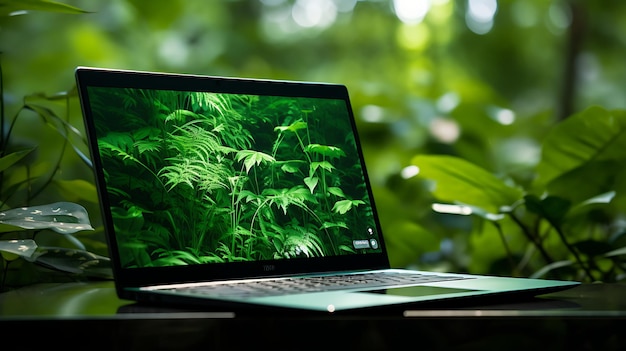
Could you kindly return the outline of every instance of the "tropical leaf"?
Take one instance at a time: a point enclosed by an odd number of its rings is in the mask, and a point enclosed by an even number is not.
[[[35,241],[31,239],[25,239],[23,240],[4,240],[0,241],[0,252],[4,258],[10,261],[18,257],[30,258],[35,252],[37,248],[37,245]]]
[[[262,152],[251,150],[242,150],[237,152],[236,159],[238,161],[243,161],[246,169],[246,173],[249,173],[250,169],[254,166],[258,166],[262,163],[270,163],[275,161],[274,157],[271,156]]]
[[[308,177],[304,178],[304,180],[305,183],[309,189],[311,193],[314,193],[314,190],[317,185],[319,181],[319,178],[317,177]]]
[[[15,14],[19,14],[26,11],[36,11],[55,12],[71,14],[78,14],[87,13],[89,12],[79,8],[58,2],[47,0],[0,0],[0,16],[9,16]]]
[[[221,94],[207,93],[191,93],[190,97],[192,101],[192,105],[197,105],[201,110],[215,112],[219,115],[224,116],[224,112],[232,108],[230,102],[229,98]]]
[[[116,227],[121,231],[129,233],[138,233],[142,228],[144,224],[144,219],[143,215],[144,211],[139,208],[135,206],[131,206],[128,210],[120,207],[112,207],[112,216],[114,220]]]
[[[46,96],[41,94],[33,94],[25,97],[25,104],[23,108],[34,112],[45,121],[45,123],[55,131],[68,142],[78,157],[89,166],[92,167],[90,157],[80,149],[86,144],[86,139],[78,129],[57,115],[52,109],[42,105],[42,103],[46,103],[55,102],[60,99],[69,105],[68,98],[72,95],[76,95],[76,90],[68,92],[62,92],[58,94],[50,96]]]
[[[609,204],[615,197],[616,193],[614,190],[609,192],[605,193],[586,200],[572,207],[569,212],[567,217],[579,216],[590,211],[594,209],[600,208]]]
[[[212,158],[211,155],[213,155],[222,145],[217,136],[213,133],[204,129],[202,125],[203,121],[199,120],[195,120],[189,122],[182,126],[174,126],[181,135],[171,134],[170,137],[171,143],[170,148],[177,151],[182,155],[197,155],[198,159],[208,160]]]
[[[89,182],[85,180],[81,179],[77,179],[73,180],[55,180],[54,183],[56,185],[60,188],[65,196],[65,199],[72,201],[85,200],[94,203],[98,203],[97,191],[93,182]]]
[[[45,205],[18,208],[0,212],[0,223],[18,227],[26,230],[41,229],[50,229],[63,234],[69,234],[86,230],[93,230],[89,220],[88,214],[85,208],[77,204],[68,202],[58,202]]]
[[[541,278],[552,271],[563,268],[572,266],[575,262],[568,260],[563,260],[561,261],[557,261],[543,267],[542,268],[531,275],[530,274],[530,278]]]
[[[110,259],[87,251],[55,247],[39,247],[33,255],[27,260],[49,268],[64,272],[94,277],[112,279],[112,271],[110,265]]]
[[[190,188],[195,189],[195,185],[200,178],[200,174],[206,170],[200,164],[188,159],[183,159],[173,165],[164,167],[160,170],[159,175],[166,179],[165,185],[171,190],[175,187],[181,184],[187,184]],[[171,160],[179,161],[175,159],[168,159]]]
[[[523,191],[517,187],[511,186],[491,173],[459,157],[443,155],[418,155],[412,159],[412,163],[419,168],[419,176],[436,182],[433,193],[439,200],[481,208],[490,213],[495,214],[508,211],[522,200]]]
[[[312,162],[310,166],[310,171],[312,175],[318,168],[321,168],[329,172],[333,172],[332,171],[335,167],[330,163],[327,161],[324,161],[320,162]]]
[[[188,116],[190,118],[196,119],[200,116],[199,115],[191,111],[190,111],[183,109],[177,109],[172,112],[166,116],[165,121],[165,123],[172,122],[178,123],[185,122]]]
[[[594,106],[570,117],[555,126],[543,142],[541,160],[536,169],[537,174],[536,185],[544,186],[566,173],[590,162],[613,160],[622,160],[626,159],[624,152],[626,148],[626,111],[618,110],[610,111],[600,107]]]
[[[340,214],[344,214],[346,213],[354,207],[356,207],[365,203],[361,200],[340,200],[335,203],[333,207],[333,211],[338,213]]]
[[[623,248],[616,249],[611,251],[604,254],[605,257],[614,258],[612,257],[625,256],[626,258],[626,247],[621,247]]]
[[[110,150],[115,155],[122,158],[122,160],[130,160],[136,163],[141,163],[141,161],[136,158],[132,155],[128,153],[132,151],[134,141],[128,136],[118,133],[110,133],[106,136],[98,139],[98,146],[103,150]]]
[[[321,227],[321,229],[340,228],[348,229],[348,227],[346,223],[344,222],[324,222]]]
[[[533,195],[528,195],[524,197],[526,207],[529,211],[537,214],[549,221],[554,227],[560,227],[571,206],[571,202],[566,199],[553,196],[548,196],[541,199]]]
[[[316,257],[324,256],[323,244],[320,238],[301,227],[289,227],[284,233],[286,237],[284,244],[284,249],[283,254],[287,257],[299,257],[303,256],[310,257]]]
[[[290,131],[295,133],[298,130],[305,129],[307,128],[307,124],[301,120],[299,120],[295,122],[288,126],[279,126],[274,128],[275,131],[279,131],[281,132],[286,131]]]
[[[279,208],[282,209],[284,214],[287,214],[287,209],[290,205],[294,205],[305,208],[306,207],[305,202],[310,201],[314,202],[315,200],[312,196],[309,190],[301,186],[297,186],[289,189],[268,189],[263,192],[264,195],[268,196],[268,200],[271,202],[269,203],[275,205]]]
[[[328,187],[327,189],[329,193],[342,198],[345,198],[346,196],[341,188],[335,187]]]
[[[316,144],[310,144],[305,147],[305,151],[319,154],[328,157],[333,158],[337,158],[345,156],[345,152],[342,149],[335,146],[331,146]]]
[[[32,149],[21,150],[7,155],[0,158],[0,172],[2,172],[18,162],[36,149],[37,148],[30,148]]]
[[[552,180],[545,186],[539,183],[533,184],[539,187],[533,190],[538,193],[546,192],[552,195],[568,199],[575,205],[586,202],[589,198],[594,198],[626,186],[626,179],[620,174],[626,174],[626,164],[625,160],[614,160],[596,161],[592,160],[581,165],[558,176]]]

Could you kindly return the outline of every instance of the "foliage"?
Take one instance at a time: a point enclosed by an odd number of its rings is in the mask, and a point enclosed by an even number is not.
[[[39,203],[53,203],[61,199],[84,204],[96,230],[79,238],[98,252],[105,250],[89,168],[75,153],[65,152],[61,163],[53,162],[64,139],[55,130],[38,128],[43,125],[36,113],[24,109],[22,96],[58,90],[73,85],[73,69],[80,65],[233,76],[339,82],[348,85],[378,210],[393,265],[452,271],[510,274],[511,269],[497,229],[477,216],[461,216],[432,211],[433,194],[427,184],[410,177],[415,155],[454,155],[540,199],[544,196],[531,183],[539,171],[539,147],[555,124],[572,114],[595,104],[611,111],[625,108],[623,94],[626,89],[626,67],[623,63],[623,35],[626,31],[626,1],[595,2],[571,0],[486,1],[454,0],[404,2],[421,6],[400,8],[403,2],[390,0],[321,1],[195,1],[175,0],[158,3],[130,0],[100,2],[77,0],[71,3],[88,9],[90,14],[75,16],[34,11],[25,16],[0,16],[5,111],[23,111],[19,121],[12,129],[17,150],[34,149],[21,162],[39,159],[38,180],[45,181],[44,170],[57,173],[54,182],[38,195]],[[83,123],[71,88],[66,95],[35,94],[57,116],[80,131]],[[615,235],[604,242],[620,248],[618,236],[625,224],[611,220],[626,212],[618,187],[609,205],[614,211],[605,223]],[[528,243],[508,214],[499,223],[514,253]],[[571,175],[581,172],[590,185],[579,186],[580,204],[603,180],[589,175],[594,171],[576,168]],[[533,274],[548,264],[535,254],[522,272]],[[577,232],[571,242],[605,239]],[[545,243],[560,248],[559,237],[552,232]],[[36,1],[0,0],[0,4],[29,5]],[[547,178],[564,171],[556,158],[557,169],[544,171]],[[81,139],[71,132],[72,146],[81,149]],[[591,211],[589,216],[603,224],[602,212]],[[17,208],[25,204],[17,199],[2,209]],[[253,157],[247,159],[251,172],[257,167]],[[561,250],[555,257],[573,259]],[[476,3],[484,10],[476,18]],[[551,270],[570,276],[571,270]],[[515,211],[526,208],[523,201]]]
[[[81,231],[93,231],[86,208],[73,202],[61,201],[35,206],[30,205],[39,202],[48,193],[57,198],[90,198],[95,202],[95,187],[83,179],[65,180],[60,177],[67,151],[70,147],[83,162],[90,164],[89,158],[80,150],[84,142],[79,131],[56,111],[61,110],[69,111],[70,100],[75,97],[75,92],[63,92],[52,96],[36,93],[25,96],[22,105],[8,123],[4,103],[0,109],[0,229],[0,261],[2,268],[0,279],[0,291],[9,286],[16,286],[50,279],[33,272],[29,264],[34,264],[49,276],[54,277],[50,270],[67,274],[67,279],[90,277],[111,277],[108,258],[88,251],[83,243],[73,235]],[[40,124],[51,128],[59,137],[55,164],[39,155],[39,145],[20,145],[25,139],[13,135],[20,119],[28,119],[29,115],[37,118]],[[86,12],[71,6],[46,0],[26,1],[0,0],[0,16],[10,16],[24,13],[31,10],[70,13],[76,14]],[[63,239],[72,245],[62,244],[56,246],[53,233],[61,234]],[[0,83],[0,95],[4,97],[4,85]],[[4,79],[0,67],[0,82]],[[60,190],[58,196],[52,188]]]
[[[39,11],[54,12],[74,14],[86,13],[87,12],[79,8],[66,4],[48,0],[0,0],[0,16],[9,16],[19,14],[30,11]]]
[[[114,222],[123,265],[133,267],[306,257],[316,257],[354,252],[351,242],[375,224],[362,218],[371,218],[371,209],[365,192],[354,139],[343,134],[350,126],[335,126],[337,133],[318,126],[328,120],[346,124],[347,118],[331,118],[339,113],[347,113],[342,101],[332,100],[130,89],[93,88],[88,93],[96,120],[101,159],[107,177]]]
[[[534,180],[528,184],[519,184],[503,176],[497,176],[463,159],[448,155],[417,155],[412,161],[419,169],[419,176],[435,182],[432,192],[437,199],[468,208],[464,213],[476,215],[494,225],[504,246],[503,257],[494,257],[494,262],[510,262],[512,271],[518,274],[539,277],[546,276],[588,281],[616,281],[626,273],[626,233],[618,223],[624,219],[619,206],[626,199],[624,175],[626,140],[626,112],[622,110],[608,111],[600,107],[591,107],[555,126],[543,140],[542,157],[534,171]],[[523,237],[527,244],[521,245],[517,236]],[[511,221],[515,226],[506,225],[504,221]]]

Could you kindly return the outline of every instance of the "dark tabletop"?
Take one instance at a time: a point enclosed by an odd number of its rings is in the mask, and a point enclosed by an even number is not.
[[[286,314],[269,311],[258,313],[242,313],[235,311],[192,310],[141,305],[117,298],[111,281],[84,283],[40,284],[0,294],[0,341],[11,339],[26,341],[28,346],[51,346],[57,341],[76,341],[70,345],[88,349],[181,349],[203,345],[234,349],[267,346],[280,349],[317,349],[331,346],[355,349],[374,349],[407,348],[407,343],[419,342],[426,349],[449,349],[453,348],[474,349],[530,350],[534,349],[569,350],[583,349],[594,350],[626,349],[626,284],[616,283],[583,284],[571,289],[514,302],[498,302],[446,307],[412,309],[391,313],[357,313],[341,315],[314,315],[303,312]]]

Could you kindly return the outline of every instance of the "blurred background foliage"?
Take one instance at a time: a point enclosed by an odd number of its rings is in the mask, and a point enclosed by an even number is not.
[[[96,230],[76,235],[92,252],[106,254],[90,169],[63,141],[68,138],[49,126],[40,113],[23,107],[34,99],[81,131],[83,127],[77,98],[73,94],[76,65],[186,73],[343,83],[349,88],[374,191],[393,266],[485,273],[509,274],[499,264],[506,254],[499,238],[474,217],[439,213],[430,209],[434,199],[426,183],[415,179],[410,172],[411,159],[418,154],[454,154],[497,175],[510,176],[520,183],[529,182],[540,157],[541,141],[554,124],[594,104],[611,110],[626,108],[626,2],[619,0],[266,0],[195,1],[175,0],[75,0],[59,1],[86,12],[40,9],[24,12],[20,0],[0,0],[0,42],[5,124],[14,122],[9,149],[36,147],[19,170],[49,181],[30,182],[2,200],[3,209],[63,201],[76,202],[86,207]],[[70,245],[52,231],[47,239],[52,245]],[[79,138],[71,142],[79,150],[86,151]],[[611,233],[623,233],[622,225]]]

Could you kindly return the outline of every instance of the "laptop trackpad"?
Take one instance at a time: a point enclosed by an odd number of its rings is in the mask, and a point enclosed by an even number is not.
[[[474,290],[453,288],[435,287],[429,286],[411,286],[409,287],[405,287],[385,289],[364,291],[360,291],[360,293],[368,293],[388,295],[397,296],[412,297],[431,296],[433,295],[448,294],[469,292],[476,291]]]

